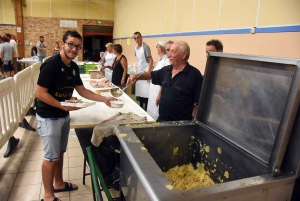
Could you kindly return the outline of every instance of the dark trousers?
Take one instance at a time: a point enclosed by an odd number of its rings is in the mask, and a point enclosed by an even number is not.
[[[142,107],[146,112],[147,110],[148,98],[139,97],[140,107]]]

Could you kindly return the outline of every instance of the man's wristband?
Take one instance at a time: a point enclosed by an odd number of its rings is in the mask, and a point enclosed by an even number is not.
[[[68,112],[67,107],[66,105],[65,108],[64,108],[66,112]]]

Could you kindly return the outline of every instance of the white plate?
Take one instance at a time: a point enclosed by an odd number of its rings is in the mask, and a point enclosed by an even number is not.
[[[63,106],[72,107],[83,108],[93,105],[95,105],[96,102],[87,102],[77,103],[65,102],[61,102],[62,107]]]

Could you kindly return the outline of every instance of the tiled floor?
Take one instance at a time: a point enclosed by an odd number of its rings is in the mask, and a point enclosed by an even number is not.
[[[44,153],[43,152],[43,147],[39,135],[35,132],[29,131],[19,127],[14,136],[20,139],[20,142],[18,146],[8,159],[2,156],[6,149],[6,144],[0,151],[0,201],[37,201],[42,199],[44,194],[44,190],[42,182],[41,167],[43,160]],[[65,192],[54,194],[63,201],[75,201],[80,200],[89,201],[93,200],[90,176],[86,176],[86,185],[82,185],[83,171],[83,156],[81,148],[75,134],[74,130],[71,130],[70,133],[67,151],[64,156],[64,170],[63,168],[64,179],[78,185],[80,189],[70,192]],[[29,116],[31,117],[26,117],[29,123],[35,127],[36,127],[35,116]],[[110,192],[115,196],[117,196],[119,192]],[[103,200],[107,200],[105,196]]]

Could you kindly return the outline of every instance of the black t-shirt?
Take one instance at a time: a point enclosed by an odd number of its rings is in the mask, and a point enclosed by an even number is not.
[[[74,87],[77,86],[83,85],[82,81],[79,74],[79,69],[76,63],[72,61],[69,67],[62,61],[60,54],[51,57],[45,61],[42,65],[40,69],[40,73],[37,84],[45,88],[48,88],[48,93],[60,102],[64,101],[71,98],[73,93]],[[36,111],[38,115],[44,118],[54,118],[65,117],[70,113],[55,107],[49,105],[39,100],[38,101]]]
[[[31,56],[35,56],[33,52],[34,49],[35,52],[37,56],[37,50],[36,46],[33,46],[31,50]]]
[[[194,104],[198,104],[201,88],[203,78],[199,70],[192,66],[188,62],[184,69],[172,78],[172,65],[166,66],[159,70],[151,72],[152,82],[153,84],[162,86],[161,96],[159,108],[159,114],[158,121],[169,121],[188,120],[192,120],[192,113]]]

